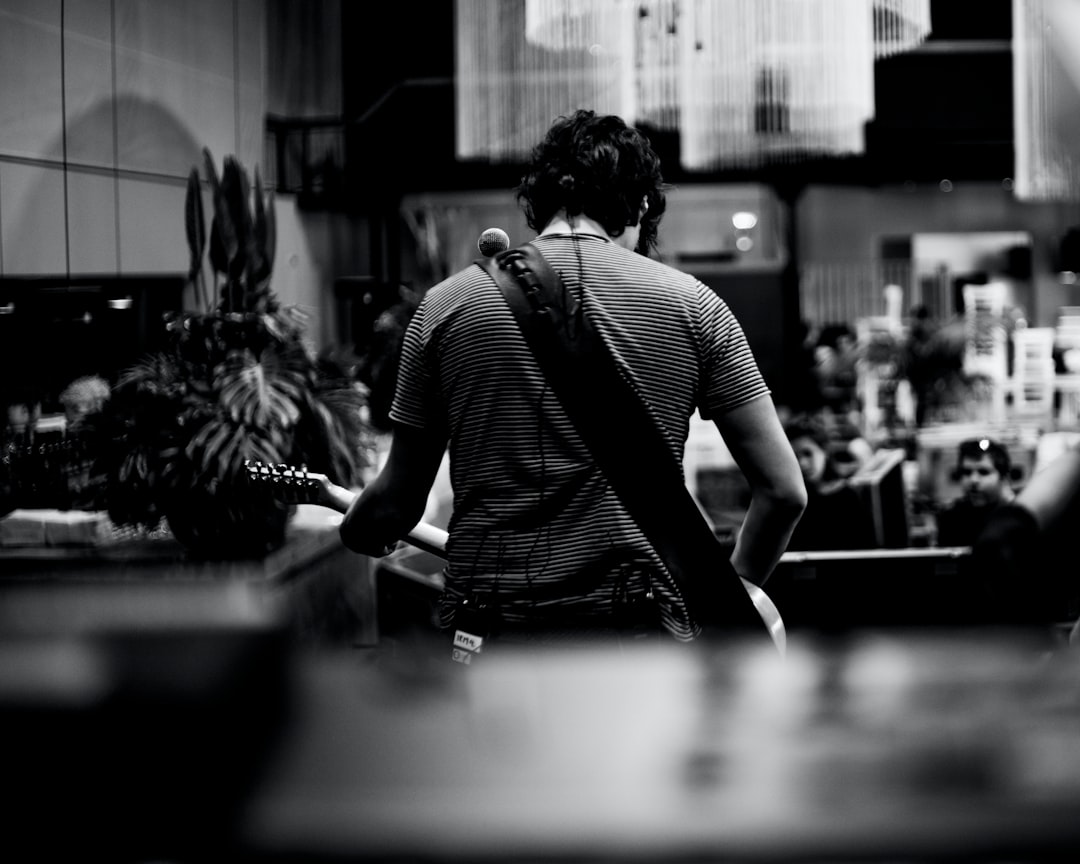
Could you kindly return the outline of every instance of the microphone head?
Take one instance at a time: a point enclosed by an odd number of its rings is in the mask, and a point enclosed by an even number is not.
[[[488,228],[482,232],[478,240],[477,245],[480,252],[484,257],[492,257],[510,248],[510,241],[506,232],[498,228]]]

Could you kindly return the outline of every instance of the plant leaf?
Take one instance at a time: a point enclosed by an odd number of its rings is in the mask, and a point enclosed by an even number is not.
[[[300,405],[304,399],[305,383],[304,377],[284,364],[273,350],[265,350],[257,362],[248,354],[234,357],[219,371],[219,405],[237,421],[248,426],[290,428],[299,421],[301,414]]]
[[[230,264],[236,256],[239,245],[237,231],[233,221],[226,192],[223,186],[223,179],[219,179],[212,155],[208,148],[203,148],[207,177],[211,187],[214,212],[211,228],[210,243],[210,259],[212,268],[217,272],[228,275],[230,271]]]
[[[215,459],[229,437],[233,434],[234,428],[229,421],[223,419],[215,423],[207,424],[214,426],[213,433],[208,439],[201,455],[200,466],[202,471],[209,473],[212,468],[211,464]],[[214,473],[220,476],[221,472],[220,467]]]
[[[266,278],[269,279],[272,271],[276,253],[276,212],[275,205],[276,197],[272,188],[268,188],[265,192],[264,219],[265,232],[263,241],[264,253],[267,264]]]
[[[219,481],[223,481],[228,477],[236,475],[238,466],[242,464],[242,460],[237,460],[236,456],[240,451],[243,442],[250,433],[245,427],[238,425],[231,428],[232,432],[222,446],[217,456],[217,471],[216,476]]]
[[[189,273],[188,277],[190,281],[194,281],[201,270],[201,265],[206,246],[206,230],[202,199],[201,184],[198,169],[193,166],[188,178],[185,202],[185,226],[190,255]]]
[[[268,230],[266,203],[260,174],[257,165],[254,171],[254,184],[252,232],[247,274],[249,285],[256,286],[266,281],[270,274],[272,260],[268,255]]]
[[[249,202],[250,186],[246,173],[234,156],[225,156],[223,164],[221,186],[225,207],[230,221],[235,241],[234,245],[227,247],[231,253],[227,273],[231,279],[240,279],[246,271],[251,252],[251,219]]]
[[[285,449],[275,447],[274,443],[260,436],[251,436],[245,440],[243,453],[246,459],[250,459],[268,464],[278,464],[285,460]]]

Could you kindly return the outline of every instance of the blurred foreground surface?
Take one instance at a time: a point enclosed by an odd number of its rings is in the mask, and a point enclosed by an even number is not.
[[[1070,648],[1048,653],[1041,641],[1006,634],[965,637],[867,634],[827,643],[795,642],[784,660],[766,643],[615,650],[604,646],[492,653],[463,668],[432,656],[404,654],[363,669],[349,656],[323,657],[303,665],[285,749],[246,808],[240,830],[243,847],[254,854],[443,861],[616,860],[758,860],[1052,857],[1080,847],[1080,659]]]
[[[599,645],[490,649],[466,667],[449,661],[449,645],[400,644],[390,649],[300,649],[280,624],[221,595],[184,615],[149,617],[82,613],[69,627],[6,626],[0,640],[0,717],[5,775],[6,850],[25,860],[94,854],[117,860],[342,860],[456,861],[617,860],[1028,860],[1068,856],[1080,842],[1080,653],[1024,634],[856,633],[832,639],[797,637],[782,660],[766,642],[623,648]]]

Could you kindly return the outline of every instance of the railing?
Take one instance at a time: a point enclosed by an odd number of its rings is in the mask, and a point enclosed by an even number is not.
[[[280,193],[296,194],[305,202],[331,208],[341,206],[346,192],[347,147],[348,127],[341,117],[303,118],[284,118],[268,116],[266,121],[265,158],[266,174],[265,181],[268,187]]]
[[[266,179],[274,190],[297,195],[301,207],[324,209],[352,209],[372,200],[372,189],[400,193],[410,184],[425,186],[430,182],[446,182],[446,174],[463,172],[464,168],[454,159],[453,78],[411,78],[397,83],[360,114],[313,117],[287,117],[268,115],[265,127],[265,149]],[[463,181],[458,188],[470,185]]]
[[[902,261],[879,260],[871,261],[809,262],[800,267],[800,301],[801,315],[808,323],[819,326],[832,323],[847,323],[853,327],[858,319],[883,316],[887,313],[886,285],[898,285],[903,293],[901,314],[905,316],[916,306],[925,306],[933,317],[943,321],[953,314],[948,280],[941,277],[918,278],[910,262]]]

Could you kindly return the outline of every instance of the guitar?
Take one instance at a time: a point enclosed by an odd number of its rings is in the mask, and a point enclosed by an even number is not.
[[[326,475],[284,465],[273,465],[248,459],[245,464],[249,481],[268,486],[275,498],[287,504],[315,504],[333,509],[344,514],[357,495],[353,492],[330,481]],[[448,532],[428,523],[420,522],[405,538],[410,545],[444,559]]]
[[[249,481],[269,487],[272,495],[282,502],[292,504],[313,504],[328,507],[344,514],[355,498],[355,493],[330,481],[325,475],[286,465],[273,465],[249,459],[245,464]],[[786,630],[778,609],[761,587],[739,576],[741,581],[775,646],[783,654],[786,648]],[[408,544],[445,560],[448,534],[445,530],[421,521],[408,534],[405,539]]]

